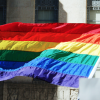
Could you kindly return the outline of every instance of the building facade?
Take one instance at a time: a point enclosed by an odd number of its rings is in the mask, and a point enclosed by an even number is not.
[[[15,22],[33,23],[37,22],[41,23],[42,22],[50,22],[50,21],[45,21],[46,19],[51,21],[52,22],[69,23],[86,23],[87,21],[87,1],[85,0],[70,0],[72,1],[68,0],[9,0],[5,1],[7,2],[7,8],[6,19],[6,23]],[[40,21],[36,21],[40,19],[42,21],[38,22]],[[54,21],[52,21],[52,20],[56,20]],[[40,17],[41,14],[41,19]],[[44,18],[45,20],[43,20]],[[51,18],[48,18],[49,17]]]
[[[54,22],[67,23],[94,23],[99,24],[100,20],[99,22],[100,4],[100,0],[70,0],[72,1],[66,0],[0,0],[0,24],[7,23],[16,22],[33,23],[45,23]]]
[[[16,22],[33,23],[48,23],[52,22],[69,23],[90,23],[99,24],[100,22],[99,18],[100,16],[100,0],[67,0],[0,0],[0,23],[1,25],[7,23]]]

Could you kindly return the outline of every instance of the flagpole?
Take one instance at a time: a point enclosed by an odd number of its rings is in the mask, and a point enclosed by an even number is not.
[[[88,79],[92,78],[95,73],[95,71],[96,71],[98,66],[100,62],[100,57],[99,57],[91,73],[88,78]],[[77,100],[81,99],[79,97],[79,93],[77,99]]]
[[[88,78],[88,79],[92,78],[95,73],[95,71],[96,71],[98,66],[100,62],[100,56],[98,60],[97,61],[97,62],[94,67],[91,73]]]

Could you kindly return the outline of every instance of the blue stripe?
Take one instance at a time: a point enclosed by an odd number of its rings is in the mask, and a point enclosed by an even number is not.
[[[46,58],[42,57],[44,58],[37,58],[33,60],[28,63],[25,64],[24,67],[31,66],[37,67],[45,69],[52,71],[54,71],[60,73],[74,75],[82,76],[87,77],[89,76],[94,66],[87,65],[81,64],[69,63],[56,60],[50,58]]]
[[[26,63],[28,62],[20,62],[8,61],[0,61],[0,67],[1,69],[0,70],[3,69],[1,70],[6,69],[12,69],[13,70],[19,68],[25,64]]]
[[[74,75],[82,76],[87,77],[89,76],[93,68],[93,66],[86,65],[80,64],[69,63],[56,60],[49,58],[38,58],[34,59],[27,63],[28,62],[14,62],[4,61],[0,61],[0,67],[1,67],[0,71],[15,71],[22,68],[23,67],[29,67],[27,66],[37,67],[45,69],[56,72],[65,74]]]

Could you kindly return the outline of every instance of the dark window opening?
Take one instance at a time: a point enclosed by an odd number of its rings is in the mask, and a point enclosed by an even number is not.
[[[6,24],[6,0],[0,0],[0,25],[5,24]]]
[[[35,3],[36,3],[35,6],[35,22],[38,23],[49,23],[58,22],[58,0],[36,0]]]

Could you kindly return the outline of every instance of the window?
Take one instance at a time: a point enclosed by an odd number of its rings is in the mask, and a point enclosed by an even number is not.
[[[87,23],[96,24],[100,24],[100,0],[87,0]]]
[[[7,23],[6,22],[6,0],[0,0],[0,25]]]
[[[36,0],[35,3],[35,22],[38,23],[49,23],[58,22],[58,0]]]

